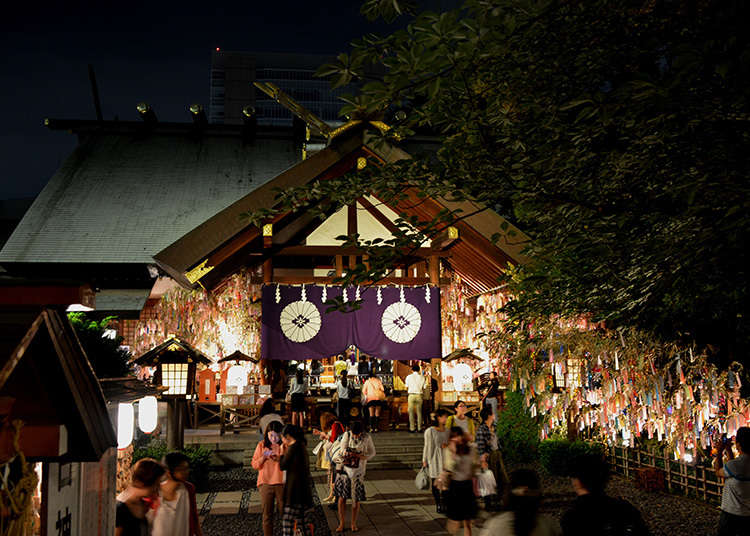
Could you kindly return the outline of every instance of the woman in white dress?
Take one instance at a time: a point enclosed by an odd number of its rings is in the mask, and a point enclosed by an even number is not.
[[[350,429],[342,437],[335,462],[339,467],[343,466],[343,470],[339,470],[334,486],[334,493],[338,500],[339,525],[335,532],[341,534],[344,530],[344,522],[347,500],[352,499],[351,532],[358,532],[357,521],[360,504],[366,497],[364,485],[364,480],[367,461],[371,459],[376,453],[372,437],[364,431],[364,427],[361,421],[353,421]]]
[[[440,475],[443,469],[443,448],[448,444],[449,433],[445,426],[450,412],[445,409],[441,408],[435,412],[436,420],[436,425],[428,428],[424,433],[424,443],[422,460],[422,464],[427,470],[428,475],[431,479],[432,483],[432,492],[438,513],[444,513],[444,506],[442,497],[442,493],[436,486],[436,480]]]

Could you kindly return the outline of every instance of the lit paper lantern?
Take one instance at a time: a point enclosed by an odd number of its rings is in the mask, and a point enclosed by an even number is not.
[[[134,432],[134,409],[132,403],[120,403],[118,407],[118,424],[117,429],[118,445],[118,449],[123,449],[127,447],[132,443]]]
[[[139,429],[143,432],[149,434],[153,432],[157,425],[158,415],[157,399],[153,396],[146,396],[139,401],[138,404],[139,409],[138,420]]]

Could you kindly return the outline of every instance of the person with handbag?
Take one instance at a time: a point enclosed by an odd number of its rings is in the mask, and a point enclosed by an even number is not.
[[[447,481],[443,485],[447,485],[447,492],[445,496],[445,511],[449,521],[447,525],[448,532],[453,533],[463,525],[464,536],[472,536],[472,520],[477,516],[478,508],[473,481],[478,469],[478,457],[469,437],[462,428],[455,426],[450,429],[448,446],[444,449],[444,472],[440,477]]]
[[[334,490],[333,486],[335,477],[335,464],[331,462],[332,457],[331,452],[332,445],[342,436],[345,430],[341,422],[334,419],[321,426],[322,430],[313,430],[313,434],[319,437],[323,442],[321,463],[320,468],[327,471],[329,495],[320,502],[329,504],[335,501]],[[323,421],[323,417],[321,417],[321,424]],[[328,415],[334,417],[332,413]]]
[[[498,439],[495,429],[495,418],[491,407],[485,406],[480,413],[480,417],[482,421],[476,431],[476,446],[480,459],[480,463],[483,469],[491,471],[496,484],[504,485],[508,479],[503,461],[502,454],[499,448]],[[485,498],[485,509],[490,510],[494,509],[499,501],[496,500],[497,494]]]
[[[366,499],[364,483],[367,461],[373,458],[376,453],[372,438],[364,429],[362,422],[358,420],[352,423],[349,431],[344,434],[341,440],[335,461],[342,468],[338,470],[334,486],[334,493],[338,500],[338,506],[339,524],[335,532],[341,534],[344,530],[344,522],[346,510],[346,501],[352,499],[351,532],[358,532],[357,520],[361,502]]]
[[[363,399],[369,413],[370,421],[370,431],[375,434],[378,430],[379,418],[381,411],[381,407],[386,398],[383,384],[373,370],[363,385],[361,391]]]
[[[445,426],[449,413],[447,409],[439,408],[436,412],[436,420],[435,425],[428,428],[424,433],[424,443],[422,461],[422,465],[431,481],[431,487],[436,506],[437,513],[444,513],[444,504],[442,493],[436,486],[436,481],[443,470],[443,448],[448,444],[449,433]]]
[[[475,435],[475,424],[473,419],[467,415],[468,408],[465,402],[461,400],[457,400],[454,404],[454,408],[455,414],[449,417],[446,423],[446,427],[450,429],[454,427],[459,427],[469,436],[470,441],[474,441]]]

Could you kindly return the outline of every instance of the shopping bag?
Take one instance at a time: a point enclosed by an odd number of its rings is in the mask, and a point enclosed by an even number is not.
[[[491,470],[485,469],[484,471],[480,472],[477,478],[479,496],[484,497],[496,494],[497,488],[496,480]]]
[[[430,489],[431,485],[431,480],[429,476],[425,467],[423,467],[417,474],[415,478],[415,485],[418,490],[426,490]]]

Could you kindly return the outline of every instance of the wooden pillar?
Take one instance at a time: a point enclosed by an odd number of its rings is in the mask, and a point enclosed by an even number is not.
[[[169,450],[182,450],[184,443],[184,399],[170,398],[168,401],[167,424],[167,446]]]
[[[347,206],[347,233],[349,237],[354,237],[358,231],[357,220],[357,214],[356,203],[353,203]],[[357,263],[356,260],[356,255],[349,255],[348,262],[349,270],[352,271],[355,267]]]
[[[263,266],[263,282],[266,284],[273,282],[273,265],[272,258],[269,258],[264,261]]]
[[[431,255],[429,258],[429,273],[430,283],[434,285],[439,285],[439,257],[436,255]]]
[[[343,274],[343,256],[341,255],[336,255],[335,258],[335,266],[336,276],[340,278]]]

